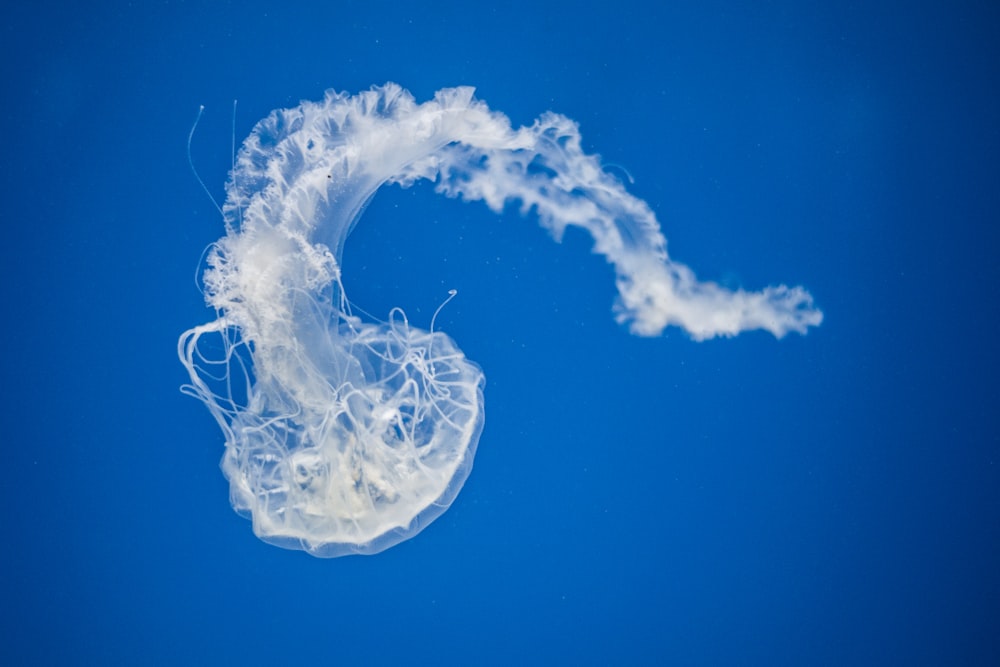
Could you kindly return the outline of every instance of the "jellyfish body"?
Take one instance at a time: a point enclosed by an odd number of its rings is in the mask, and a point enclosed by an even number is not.
[[[758,292],[733,291],[696,279],[689,268],[670,259],[655,214],[581,148],[577,125],[561,115],[546,113],[530,127],[512,128],[508,119],[474,98],[472,88],[444,89],[423,105],[394,83],[352,96],[329,91],[323,100],[273,112],[253,129],[237,156],[223,208],[227,234],[208,251],[203,293],[218,317],[181,335],[178,352],[192,379],[185,391],[203,401],[221,426],[227,442],[222,462],[234,508],[252,520],[255,533],[265,541],[322,557],[376,553],[418,533],[451,504],[469,474],[484,421],[483,373],[445,333],[412,327],[401,310],[393,309],[385,323],[369,323],[352,314],[339,274],[344,243],[375,191],[386,182],[407,186],[425,178],[446,196],[483,201],[496,212],[512,201],[536,215],[558,240],[567,225],[583,227],[615,270],[619,296],[613,310],[638,335],[656,335],[669,325],[681,326],[696,340],[762,327],[779,337],[820,323],[822,316],[802,287],[773,286]]]
[[[242,379],[241,395],[249,397],[244,404],[210,391],[208,378],[194,377],[190,390],[207,402],[228,436],[221,468],[230,482],[232,507],[252,520],[255,533],[267,542],[325,557],[356,553],[376,553],[416,533],[450,505],[469,473],[484,420],[482,370],[464,356],[447,334],[411,328],[401,311],[394,311],[387,324],[375,325],[343,316],[337,331],[321,343],[310,341],[322,354],[284,348],[265,355],[258,344],[252,355],[254,378],[231,373],[248,342],[235,330],[222,331],[221,324],[191,330],[181,340],[182,357],[195,368],[206,368],[198,346],[206,333],[222,333],[226,344],[227,385]]]

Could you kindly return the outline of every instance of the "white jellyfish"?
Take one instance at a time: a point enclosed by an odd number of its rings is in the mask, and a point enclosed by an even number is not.
[[[203,293],[218,317],[181,335],[178,352],[192,379],[183,390],[205,402],[226,437],[222,468],[230,483],[232,507],[252,520],[254,532],[266,542],[324,557],[376,553],[417,534],[449,506],[467,479],[484,422],[483,373],[444,332],[413,328],[399,308],[391,312],[386,323],[366,322],[352,313],[339,278],[344,241],[380,185],[430,180],[440,193],[469,201],[480,200],[499,213],[507,202],[518,202],[525,213],[533,211],[558,240],[567,225],[582,227],[594,238],[594,249],[614,267],[619,295],[613,310],[635,335],[657,335],[668,325],[680,326],[698,340],[762,327],[778,337],[819,324],[823,316],[802,287],[773,286],[759,292],[733,291],[696,279],[690,268],[669,259],[656,216],[593,156],[582,152],[577,124],[563,116],[546,112],[531,127],[512,128],[508,119],[474,98],[471,87],[444,89],[423,105],[394,83],[351,96],[328,91],[322,101],[276,111],[258,123],[238,153],[223,208],[227,234],[209,249]]]

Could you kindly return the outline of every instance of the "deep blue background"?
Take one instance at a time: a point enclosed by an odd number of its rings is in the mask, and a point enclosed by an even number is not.
[[[0,24],[3,141],[1,218],[3,446],[0,664],[818,664],[1000,664],[1000,452],[997,376],[998,72],[996,3],[680,2],[616,1],[602,4],[562,2],[307,3],[23,3]],[[398,81],[423,101],[440,87],[465,84],[520,125],[550,108],[580,121],[586,146],[634,175],[632,190],[658,210],[672,255],[706,278],[755,289],[776,282],[807,285],[827,316],[821,328],[778,341],[762,333],[696,344],[674,329],[660,339],[636,339],[612,321],[613,276],[578,234],[555,245],[533,222],[436,197],[428,187],[380,192],[346,247],[345,282],[353,302],[380,317],[397,304],[423,327],[451,287],[460,293],[437,320],[486,371],[487,421],[473,473],[452,509],[418,537],[380,555],[323,561],[266,545],[231,511],[220,471],[221,435],[205,409],[176,390],[186,377],[174,354],[178,333],[211,317],[194,283],[200,252],[222,233],[222,221],[188,169],[185,143],[199,103],[207,108],[192,145],[193,161],[215,197],[221,199],[230,158],[234,98],[238,141],[272,108],[318,98],[327,87],[355,91],[388,80]]]

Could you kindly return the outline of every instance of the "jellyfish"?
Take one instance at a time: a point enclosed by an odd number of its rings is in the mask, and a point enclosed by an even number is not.
[[[216,318],[182,333],[177,352],[191,379],[182,390],[205,403],[226,438],[221,468],[229,483],[232,508],[251,520],[254,533],[265,542],[323,557],[377,553],[416,535],[451,505],[469,475],[484,422],[484,373],[445,332],[412,326],[402,309],[394,308],[382,322],[358,316],[345,293],[340,270],[345,241],[379,187],[428,181],[446,197],[482,202],[498,213],[511,204],[536,217],[558,242],[568,226],[580,227],[593,238],[593,250],[612,265],[618,292],[612,313],[636,336],[657,336],[668,326],[680,327],[695,341],[762,328],[777,337],[818,325],[823,318],[806,289],[779,285],[756,291],[733,290],[697,279],[690,268],[671,259],[655,213],[594,156],[583,151],[577,123],[550,111],[527,126],[514,128],[507,117],[475,98],[472,87],[445,88],[422,104],[397,84],[389,83],[354,95],[328,91],[322,100],[272,112],[255,126],[236,156],[222,208],[225,233],[207,252],[202,291]]]

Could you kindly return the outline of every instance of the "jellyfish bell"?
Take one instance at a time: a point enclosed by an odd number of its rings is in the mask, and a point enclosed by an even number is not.
[[[233,508],[252,520],[255,533],[267,542],[324,557],[378,552],[417,533],[450,505],[467,478],[484,421],[483,374],[479,366],[467,359],[448,335],[414,328],[400,314],[385,324],[364,324],[350,318],[328,335],[296,338],[294,342],[308,341],[307,347],[269,349],[245,338],[230,322],[188,332],[181,340],[181,359],[195,371],[187,391],[206,402],[222,427],[227,441],[221,468],[230,483]],[[209,333],[222,337],[224,352],[209,364],[204,353]],[[248,357],[253,365],[252,376],[236,372]],[[222,364],[226,375],[211,378],[212,366]],[[228,387],[222,394],[211,386]]]
[[[385,322],[366,321],[352,312],[340,278],[344,243],[378,188],[389,182],[405,187],[425,179],[446,196],[485,203],[497,213],[510,201],[533,213],[557,240],[568,225],[583,228],[614,270],[619,294],[614,313],[635,335],[657,335],[667,326],[680,326],[697,340],[762,327],[777,336],[818,325],[822,318],[805,289],[780,285],[752,293],[698,281],[689,268],[670,259],[656,216],[593,156],[582,152],[577,124],[562,115],[546,113],[531,126],[514,129],[507,118],[474,98],[472,88],[443,89],[422,105],[396,84],[386,84],[353,96],[329,91],[323,100],[275,111],[257,124],[238,152],[222,209],[227,233],[208,250],[203,278],[205,298],[218,317],[181,335],[177,351],[192,380],[183,390],[205,403],[226,437],[222,465],[234,510],[251,519],[255,534],[267,542],[322,557],[376,553],[417,534],[451,505],[469,474],[484,423],[483,372],[432,319],[428,331],[410,324],[401,308],[392,309]]]

